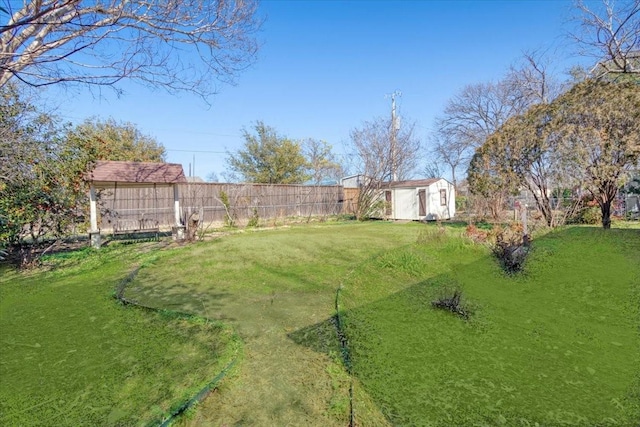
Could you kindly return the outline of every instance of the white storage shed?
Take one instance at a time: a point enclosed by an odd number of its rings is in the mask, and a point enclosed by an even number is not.
[[[400,220],[431,220],[452,219],[455,215],[455,189],[452,183],[442,178],[401,181],[388,183],[384,189],[384,196],[386,203],[385,217]]]

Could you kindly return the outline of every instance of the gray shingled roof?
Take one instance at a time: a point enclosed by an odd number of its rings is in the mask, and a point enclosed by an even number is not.
[[[410,188],[417,187],[426,187],[438,181],[443,178],[432,178],[428,179],[411,180],[401,181],[396,181],[387,183],[386,187],[391,188],[403,188],[410,187]]]
[[[182,165],[170,163],[133,162],[125,161],[97,161],[94,168],[88,175],[88,180],[95,182],[103,182],[163,184],[182,183],[187,183],[183,170]]]

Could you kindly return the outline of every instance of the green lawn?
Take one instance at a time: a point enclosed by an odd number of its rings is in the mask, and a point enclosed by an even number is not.
[[[63,254],[46,262],[59,265],[55,270],[17,273],[4,268],[0,277],[0,425],[62,425],[67,426],[90,425],[147,425],[151,421],[160,419],[196,393],[217,375],[234,356],[239,344],[230,329],[218,323],[191,320],[121,305],[112,296],[115,287],[129,272],[133,265],[151,257],[149,253],[139,253],[145,246],[137,245],[113,249],[105,248],[98,253],[86,250],[73,254]]]
[[[140,425],[160,416],[209,381],[235,356],[238,362],[233,372],[181,425],[268,425],[345,426],[349,416],[349,389],[353,379],[355,416],[358,425],[506,425],[575,426],[616,425],[637,427],[640,413],[640,230],[600,230],[596,228],[566,228],[537,239],[523,275],[503,275],[488,249],[459,237],[464,228],[448,227],[444,236],[432,225],[379,222],[355,223],[322,224],[240,233],[175,249],[150,251],[146,245],[128,245],[48,260],[59,267],[49,272],[14,273],[4,269],[0,282],[0,425]],[[137,265],[143,265],[124,295],[145,305],[195,314],[211,320],[195,322],[117,304],[111,297],[114,288]],[[430,302],[446,289],[460,288],[473,315],[468,323],[448,312],[433,309]],[[333,322],[338,287],[340,309],[349,342],[354,377],[346,374]]]
[[[608,232],[592,228],[572,228],[550,234],[537,240],[523,275],[512,277],[504,275],[484,250],[453,239],[439,245],[415,245],[388,252],[362,265],[344,285],[342,301],[354,372],[393,425],[415,425],[602,426],[606,425],[637,426],[640,422],[640,337],[638,333],[640,297],[640,233],[636,230],[612,230]],[[447,288],[460,288],[475,313],[469,323],[450,313],[433,309],[430,304]]]
[[[395,247],[411,244],[424,226],[419,224],[367,223],[348,222],[299,226],[275,230],[253,231],[227,236],[221,239],[190,246],[176,256],[160,259],[148,268],[143,269],[129,288],[126,296],[151,305],[189,311],[231,324],[243,340],[244,356],[235,379],[224,383],[222,390],[203,402],[194,418],[186,423],[193,425],[266,425],[344,426],[348,423],[349,400],[349,379],[342,366],[334,326],[326,321],[334,315],[336,289],[352,270],[364,260]],[[364,419],[384,424],[384,416],[372,404]]]

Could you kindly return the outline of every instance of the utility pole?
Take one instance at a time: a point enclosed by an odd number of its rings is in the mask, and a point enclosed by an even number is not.
[[[397,150],[396,146],[397,142],[397,133],[399,130],[400,126],[398,118],[396,114],[396,96],[401,96],[401,92],[396,90],[390,95],[392,103],[391,116],[391,138],[390,157],[391,167],[392,181],[398,181],[397,170]]]

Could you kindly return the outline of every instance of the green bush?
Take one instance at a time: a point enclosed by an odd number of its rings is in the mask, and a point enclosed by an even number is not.
[[[235,218],[233,212],[233,208],[231,205],[228,194],[224,191],[220,191],[219,198],[220,202],[222,203],[225,210],[225,226],[230,227],[235,227],[236,223]]]
[[[468,197],[464,196],[456,196],[455,204],[456,208],[456,211],[466,211],[469,202]]]
[[[259,226],[259,217],[258,213],[257,208],[254,207],[252,211],[252,215],[251,215],[247,224],[247,227],[254,227],[254,228]]]
[[[585,206],[576,213],[568,222],[574,224],[580,224],[595,225],[600,223],[602,219],[602,215],[599,206]]]

